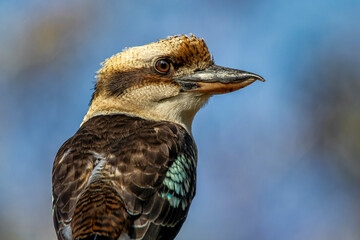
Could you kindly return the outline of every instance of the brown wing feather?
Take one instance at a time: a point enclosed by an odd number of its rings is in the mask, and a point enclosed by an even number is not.
[[[54,225],[59,239],[66,239],[64,235],[68,235],[72,232],[63,233],[64,228],[69,225],[72,218],[76,203],[78,198],[85,188],[93,168],[93,162],[88,154],[84,154],[81,158],[79,152],[77,152],[75,146],[72,147],[75,149],[67,148],[72,144],[68,140],[60,149],[55,160],[53,168],[53,211]]]
[[[53,173],[54,221],[59,240],[63,238],[71,221],[72,237],[82,237],[94,232],[107,236],[112,236],[109,229],[114,229],[114,237],[124,231],[135,239],[159,239],[174,239],[186,217],[189,205],[195,193],[195,166],[191,166],[190,170],[186,173],[191,183],[191,188],[186,195],[178,196],[163,183],[168,171],[180,154],[183,154],[189,158],[196,159],[196,151],[194,143],[190,135],[181,126],[167,122],[158,122],[122,115],[109,115],[95,117],[84,123],[77,133],[61,147],[54,162]],[[186,208],[172,206],[167,198],[161,194],[171,194],[175,195],[185,203]],[[93,174],[98,162],[105,159],[106,163],[99,173]],[[104,227],[97,228],[101,223]]]
[[[126,211],[122,200],[118,194],[114,189],[113,185],[106,181],[99,180],[90,184],[78,200],[71,223],[72,235],[73,239],[83,239],[96,233],[100,236],[107,237],[110,239],[117,239],[120,235],[123,232],[127,233],[131,223],[130,216]]]

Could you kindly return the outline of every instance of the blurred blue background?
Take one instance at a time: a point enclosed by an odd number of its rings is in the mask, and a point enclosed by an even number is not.
[[[193,132],[199,151],[198,180],[197,194],[190,209],[189,216],[177,239],[192,239],[317,240],[360,239],[360,16],[360,0],[313,0],[293,1],[280,0],[204,1],[96,1],[92,0],[74,1],[10,1],[2,0],[0,6],[0,239],[56,239],[52,224],[51,209],[51,172],[53,160],[60,145],[77,130],[87,110],[99,63],[126,47],[142,45],[170,35],[192,33],[205,39],[215,61],[219,65],[255,72],[267,79],[265,83],[257,82],[237,92],[213,97],[207,106],[199,112],[194,121]]]

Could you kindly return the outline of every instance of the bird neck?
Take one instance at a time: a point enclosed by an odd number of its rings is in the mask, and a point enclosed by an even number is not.
[[[185,93],[181,93],[173,97],[156,102],[142,101],[134,101],[125,97],[107,97],[105,98],[100,96],[94,99],[91,104],[88,111],[83,120],[82,124],[94,116],[116,114],[124,114],[132,116],[140,117],[144,119],[159,121],[168,121],[176,123],[182,126],[191,134],[191,128],[192,122],[196,113],[207,101],[210,95],[194,96],[191,94]]]

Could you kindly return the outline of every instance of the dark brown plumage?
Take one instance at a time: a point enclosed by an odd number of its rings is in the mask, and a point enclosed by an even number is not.
[[[195,162],[191,162],[186,174],[190,178],[191,188],[183,197],[163,184],[167,172],[180,153],[191,159],[196,159],[196,150],[192,138],[182,126],[168,122],[157,122],[124,115],[115,114],[111,115],[94,117],[82,125],[78,132],[61,147],[54,162],[53,173],[53,182],[59,181],[63,184],[57,184],[53,190],[54,202],[54,220],[56,231],[62,231],[68,220],[72,218],[71,225],[74,239],[81,239],[95,233],[115,240],[123,230],[132,238],[152,239],[150,235],[156,236],[160,239],[171,239],[176,235],[185,219],[190,204],[195,192]],[[167,200],[157,193],[171,193],[186,203],[187,208],[172,208]],[[96,168],[105,158],[107,163],[104,169],[106,173],[91,177],[92,169]],[[59,239],[67,239],[58,232]],[[136,227],[141,224],[145,227]],[[166,230],[168,225],[171,231]],[[78,169],[84,169],[80,173]]]

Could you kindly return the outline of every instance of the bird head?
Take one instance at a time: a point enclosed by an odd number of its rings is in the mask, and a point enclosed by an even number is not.
[[[102,67],[98,72],[95,89],[89,110],[84,119],[83,123],[93,116],[108,114],[123,113],[148,119],[171,121],[180,124],[190,131],[193,118],[198,110],[203,106],[212,95],[231,92],[244,87],[257,80],[265,81],[262,77],[252,73],[216,66],[203,39],[199,39],[194,36],[178,35],[142,46],[129,48],[105,60]]]

